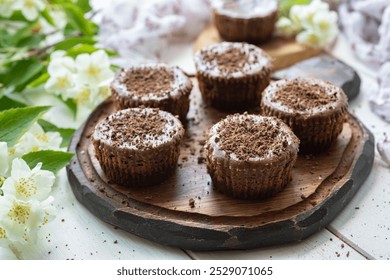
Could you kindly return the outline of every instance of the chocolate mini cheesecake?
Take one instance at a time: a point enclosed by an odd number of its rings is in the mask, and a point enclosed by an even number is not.
[[[138,107],[142,106],[154,108],[158,108],[179,116],[181,120],[185,120],[187,114],[189,109],[189,95],[192,89],[192,81],[177,67],[164,64],[147,64],[139,66],[135,66],[119,71],[115,77],[111,85],[112,94],[114,98],[115,105],[118,110],[128,108]]]
[[[319,153],[325,151],[337,138],[342,131],[348,109],[348,104],[346,96],[342,89],[327,81],[309,78],[298,78],[290,80],[281,80],[271,83],[269,87],[264,91],[261,103],[262,113],[265,115],[278,117],[291,127],[294,132],[300,140],[300,151],[303,153]]]
[[[296,160],[299,146],[299,140],[287,125],[277,118],[246,114],[229,115],[229,116],[216,124],[210,129],[208,139],[205,145],[207,169],[212,179],[213,185],[216,189],[230,196],[247,199],[260,199],[272,196],[284,189],[291,179],[291,170]]]
[[[108,180],[111,182],[130,187],[140,187],[159,183],[170,176],[176,168],[180,150],[180,143],[184,135],[184,130],[180,121],[171,114],[161,110],[153,108],[131,108],[116,112],[102,120],[96,126],[90,142],[94,145],[96,157],[100,164]]]
[[[272,67],[272,58],[261,49],[253,45],[245,43],[238,43],[222,42],[224,43],[214,44],[202,49],[195,54],[195,63],[200,90],[205,103],[222,110],[238,110],[245,109],[256,106],[260,101],[261,93],[269,84]]]
[[[224,40],[231,41],[241,41],[253,43],[260,43],[268,40],[272,36],[278,16],[278,0],[214,0],[212,3],[212,7],[214,23],[220,35]]]

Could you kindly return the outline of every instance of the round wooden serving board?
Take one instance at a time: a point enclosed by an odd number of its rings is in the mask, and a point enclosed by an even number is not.
[[[318,49],[305,46],[296,42],[293,38],[290,39],[274,36],[268,42],[257,45],[260,47],[270,55],[274,60],[274,70],[282,69],[292,65],[300,61],[319,55],[323,53],[323,50],[318,48]],[[213,44],[222,42],[223,40],[220,36],[215,26],[211,24],[203,30],[197,38],[194,46],[194,50],[196,51]]]
[[[75,153],[74,159],[67,168],[70,184],[78,200],[100,219],[142,237],[163,244],[193,250],[243,249],[302,240],[327,225],[343,208],[350,200],[362,184],[370,172],[374,156],[374,140],[372,135],[354,116],[350,115],[338,140],[328,152],[315,156],[299,156],[293,172],[293,179],[283,192],[268,200],[248,201],[230,198],[214,190],[204,162],[203,148],[206,131],[227,114],[203,105],[196,81],[194,81],[194,89],[191,94],[191,104],[186,127],[186,135],[181,147],[181,153],[176,172],[172,177],[161,184],[146,188],[130,188],[108,183],[94,155],[94,149],[90,142],[90,137],[97,122],[112,112],[114,108],[110,99],[99,106],[91,115],[84,126],[77,131],[72,140],[69,150]]]

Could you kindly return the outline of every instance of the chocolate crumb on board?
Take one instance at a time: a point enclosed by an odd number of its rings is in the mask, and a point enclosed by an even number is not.
[[[202,157],[198,157],[197,160],[198,164],[202,164],[205,163],[206,159],[207,158]]]
[[[192,198],[190,198],[189,201],[189,206],[192,208],[196,207],[195,206],[195,200]]]

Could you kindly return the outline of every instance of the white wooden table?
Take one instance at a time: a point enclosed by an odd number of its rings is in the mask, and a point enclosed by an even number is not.
[[[94,216],[76,200],[68,184],[65,170],[61,171],[54,194],[56,206],[58,210],[56,219],[44,228],[38,243],[22,251],[21,254],[24,259],[123,259],[127,260],[160,259],[178,260],[183,259],[311,259],[319,260],[330,259],[390,259],[390,169],[377,154],[371,174],[352,200],[335,220],[324,229],[305,240],[299,243],[242,251],[200,252],[188,251],[163,246],[130,234],[103,222]],[[337,57],[356,69],[362,79],[360,96],[350,103],[350,108],[373,133],[377,139],[382,139],[385,131],[390,132],[390,126],[370,111],[368,103],[370,93],[370,87],[374,79],[375,72],[354,57],[344,39],[340,38],[332,53]],[[165,56],[165,61],[182,67],[185,71],[190,73],[194,71],[192,60],[192,48],[191,43],[179,46],[172,47]]]

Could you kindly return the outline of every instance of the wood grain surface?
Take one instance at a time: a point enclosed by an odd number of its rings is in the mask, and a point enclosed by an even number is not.
[[[278,70],[292,65],[298,62],[308,58],[316,56],[324,52],[322,49],[317,49],[305,46],[296,42],[294,39],[288,39],[274,36],[270,41],[263,44],[258,45],[270,55],[274,58],[274,70]],[[194,44],[194,51],[197,51],[212,44],[221,42],[223,41],[214,25],[208,25],[200,34],[196,40]]]
[[[186,135],[181,147],[181,154],[176,172],[171,178],[158,185],[147,188],[127,188],[113,184],[108,184],[91,147],[89,138],[97,122],[115,110],[110,99],[105,102],[93,112],[84,127],[80,128],[73,138],[69,150],[77,154],[68,169],[69,181],[78,200],[100,219],[142,237],[166,245],[195,250],[235,249],[250,248],[301,240],[322,228],[334,218],[353,196],[370,172],[374,156],[374,140],[369,131],[365,129],[357,119],[350,115],[342,133],[333,147],[326,153],[316,156],[300,156],[293,171],[293,179],[286,189],[274,197],[263,201],[247,201],[230,198],[214,190],[204,162],[203,146],[207,130],[227,114],[203,105],[196,81],[191,97],[191,104],[186,127]]]

